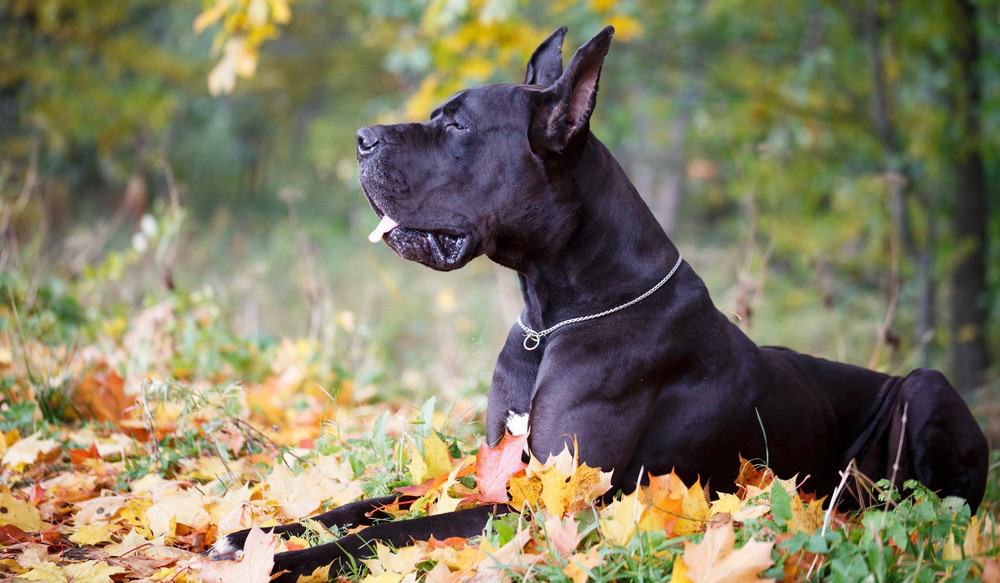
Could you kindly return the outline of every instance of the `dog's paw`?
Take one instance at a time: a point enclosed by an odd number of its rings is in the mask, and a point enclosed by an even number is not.
[[[242,554],[247,535],[247,531],[239,531],[219,538],[211,548],[208,553],[208,557],[212,560],[238,560]]]

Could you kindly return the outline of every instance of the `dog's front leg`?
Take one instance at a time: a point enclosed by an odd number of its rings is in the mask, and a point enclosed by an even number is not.
[[[318,568],[332,564],[330,571],[331,575],[350,568],[360,560],[374,556],[376,542],[398,547],[409,545],[414,541],[425,541],[431,538],[444,539],[451,537],[467,538],[481,534],[490,517],[510,512],[510,507],[505,505],[479,507],[442,514],[395,522],[386,522],[377,524],[333,542],[302,550],[275,554],[273,573],[280,574],[271,582],[294,583],[302,575],[309,575]]]
[[[488,395],[487,420],[487,440],[490,445],[496,445],[507,431],[514,433],[522,433],[526,429],[531,400],[532,391],[544,350],[526,351],[523,346],[523,333],[518,326],[513,325],[497,361]],[[514,420],[515,427],[508,427],[508,422]]]
[[[324,513],[311,517],[328,528],[335,526],[346,528],[373,524],[378,520],[392,518],[383,511],[384,507],[398,501],[401,507],[406,507],[417,498],[397,495],[366,499],[343,505]],[[221,536],[209,552],[211,559],[226,560],[234,558],[237,552],[242,550],[250,530],[246,529]],[[265,530],[279,535],[300,536],[306,532],[306,527],[298,522],[272,527]]]

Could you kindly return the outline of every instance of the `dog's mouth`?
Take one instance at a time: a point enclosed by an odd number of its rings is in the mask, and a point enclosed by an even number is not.
[[[393,251],[402,258],[418,262],[437,270],[448,271],[459,268],[467,262],[471,254],[471,239],[468,234],[452,230],[426,229],[404,226],[379,208],[372,198],[366,193],[371,205],[381,220],[368,236],[369,241],[375,243],[384,240]]]

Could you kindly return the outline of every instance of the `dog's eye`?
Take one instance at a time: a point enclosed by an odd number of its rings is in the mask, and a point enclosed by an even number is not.
[[[445,126],[446,129],[452,129],[462,131],[467,128],[456,121],[449,121]]]

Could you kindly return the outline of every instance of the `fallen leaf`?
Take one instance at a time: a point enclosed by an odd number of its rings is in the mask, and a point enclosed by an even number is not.
[[[428,477],[428,467],[416,445],[412,440],[407,440],[406,446],[410,461],[407,467],[411,475],[412,484],[422,484]]]
[[[577,553],[568,558],[568,563],[563,569],[563,573],[569,577],[575,583],[586,583],[590,577],[590,571],[602,561],[597,547],[592,547],[585,553]]]
[[[506,503],[508,499],[507,489],[510,478],[527,467],[526,463],[522,461],[522,456],[527,440],[527,435],[514,436],[506,433],[500,443],[495,447],[490,447],[484,443],[480,448],[476,460],[476,479],[479,491],[478,500],[482,502]]]
[[[76,503],[77,511],[74,518],[77,523],[87,523],[98,520],[109,520],[115,516],[128,500],[125,496],[115,495],[109,496],[101,496]]]
[[[19,440],[9,447],[2,457],[2,465],[9,467],[19,472],[29,465],[33,464],[40,459],[44,460],[54,458],[60,451],[59,443],[54,439],[41,439],[41,432],[36,432],[30,436]]]
[[[546,515],[544,520],[545,532],[548,539],[552,544],[559,556],[566,558],[573,554],[582,537],[579,533],[576,521],[573,517],[560,518],[552,515]]]
[[[123,417],[127,409],[133,405],[135,400],[134,396],[126,395],[124,391],[124,379],[112,368],[105,362],[100,362],[91,368],[82,379],[74,392],[73,401],[73,406],[85,418],[101,421],[117,421]]]
[[[625,546],[635,533],[638,527],[644,508],[639,499],[638,489],[632,493],[614,501],[600,512],[599,529],[602,536],[613,544],[620,546]]]
[[[175,524],[182,524],[197,530],[207,527],[211,519],[205,508],[206,501],[204,496],[196,490],[185,490],[157,497],[146,512],[146,521],[153,536],[167,535],[171,536],[175,533]]]
[[[300,575],[296,581],[296,583],[327,583],[330,578],[330,571],[331,565],[325,565],[316,568],[310,575]]]
[[[92,546],[100,543],[112,541],[112,537],[116,532],[116,527],[106,522],[92,522],[82,524],[69,538],[70,541],[80,545],[87,545]]]
[[[436,431],[431,431],[431,434],[423,441],[424,451],[423,457],[427,470],[427,476],[432,477],[449,473],[452,468],[451,458],[447,446],[438,435]]]
[[[16,499],[7,487],[0,487],[0,526],[12,525],[26,532],[35,532],[42,529],[42,523],[38,509],[33,504]]]
[[[117,565],[110,565],[103,561],[90,560],[78,563],[70,563],[62,567],[68,577],[74,583],[112,583],[112,576],[126,572],[124,567]]]
[[[537,474],[541,482],[541,500],[547,512],[556,516],[561,516],[566,513],[568,505],[570,492],[568,486],[570,475],[563,472],[556,465],[552,465]]]
[[[688,488],[681,501],[681,516],[674,525],[674,533],[680,535],[697,533],[705,529],[706,523],[710,516],[710,509],[704,491],[701,486],[700,480],[696,480],[695,484]]]
[[[742,548],[735,549],[735,532],[731,522],[707,530],[701,542],[697,543],[686,542],[684,546],[683,562],[687,569],[686,576],[694,583],[758,583],[774,580],[758,578],[758,573],[772,565],[771,552],[774,543],[749,540]]]
[[[207,559],[201,559],[201,580],[210,583],[228,583],[232,582],[253,583],[269,583],[274,562],[274,556],[278,541],[272,533],[266,533],[255,526],[249,533],[245,543],[241,560],[237,561],[214,561]]]
[[[517,510],[522,510],[525,506],[532,508],[537,507],[542,491],[542,484],[540,479],[536,476],[513,476],[509,482],[509,486],[511,497],[510,505]]]

